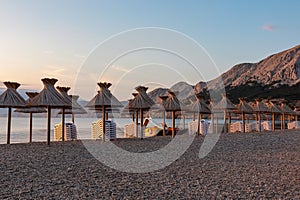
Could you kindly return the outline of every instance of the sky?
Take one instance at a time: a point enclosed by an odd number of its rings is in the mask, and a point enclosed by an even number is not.
[[[283,1],[279,0],[255,0],[251,1],[239,0],[184,1],[174,0],[121,0],[117,1],[85,0],[41,0],[0,0],[0,81],[15,81],[22,84],[21,89],[38,91],[42,89],[41,77],[58,78],[58,85],[72,87],[71,93],[76,93],[86,100],[95,95],[97,88],[96,82],[107,81],[113,83],[112,92],[121,100],[129,99],[136,85],[143,84],[150,87],[170,87],[181,80],[193,84],[202,80],[206,81],[215,78],[236,64],[247,62],[257,62],[267,56],[300,44],[299,8],[300,1],[294,0]],[[144,48],[139,51],[139,45]]]

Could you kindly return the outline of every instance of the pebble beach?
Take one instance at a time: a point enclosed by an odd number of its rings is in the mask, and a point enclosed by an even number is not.
[[[131,173],[121,172],[106,166],[93,157],[84,146],[81,141],[53,142],[48,146],[42,142],[27,144],[0,145],[0,199],[7,199],[146,199],[300,199],[300,131],[294,130],[287,130],[274,132],[222,134],[211,152],[201,160],[198,156],[200,147],[204,139],[204,136],[197,136],[186,152],[177,160],[163,169],[146,173]],[[155,137],[142,140],[138,139],[118,139],[112,143],[130,152],[146,152],[154,151],[168,144],[172,139],[168,137]],[[101,141],[89,141],[93,143]]]

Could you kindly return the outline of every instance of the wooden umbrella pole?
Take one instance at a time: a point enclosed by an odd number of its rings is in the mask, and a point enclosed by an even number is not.
[[[136,110],[136,138],[138,138],[138,117],[139,119],[138,114],[138,110]]]
[[[73,112],[72,114],[72,122],[74,125],[75,121],[75,117]]]
[[[185,114],[182,114],[183,120],[182,118],[183,122],[183,131],[185,128]]]
[[[282,122],[283,126],[283,129],[285,129],[285,114],[283,112],[282,120],[283,124]]]
[[[32,120],[33,116],[31,115],[33,115],[31,111],[30,114],[30,120],[29,124],[30,122],[29,131],[29,143],[33,142],[32,141]]]
[[[280,115],[280,120],[281,130],[283,130],[283,124],[282,115]]]
[[[261,113],[259,112],[258,117],[258,121],[259,123],[258,122],[259,126],[259,132],[261,132]]]
[[[49,105],[47,108],[47,112],[48,116],[46,117],[48,117],[47,122],[47,145],[50,145],[50,136],[51,122],[51,108]]]
[[[105,115],[105,107],[103,104],[102,109],[102,120],[103,124],[102,139],[102,144],[105,140],[105,134],[106,130]]]
[[[143,109],[140,109],[140,123],[141,135],[141,139],[143,139]]]
[[[218,131],[218,116],[216,116],[216,134]]]
[[[201,121],[200,117],[201,118],[200,114],[201,116],[200,112],[198,112],[198,116],[197,127],[197,135],[200,135],[200,119]]]
[[[211,123],[212,129],[212,133],[214,133],[214,115],[215,114],[211,113]]]
[[[172,111],[172,128],[173,126],[172,131],[172,138],[176,137],[175,136],[175,111]]]
[[[165,121],[165,111],[163,111],[163,136],[167,135],[166,134],[165,127],[166,126]]]
[[[65,108],[62,108],[62,141],[66,140],[65,139]]]
[[[272,113],[272,130],[275,131],[275,113]]]
[[[10,144],[10,140],[11,126],[11,114],[12,108],[10,107],[8,107],[8,118],[7,133],[7,144]]]
[[[106,116],[106,120],[108,120],[108,111],[105,116]]]
[[[243,133],[245,133],[245,114],[246,113],[242,112],[242,119],[243,129]]]
[[[228,113],[228,124],[227,131],[228,129],[227,133],[228,132],[230,131],[231,121],[231,115],[229,111]]]
[[[224,126],[223,124],[224,129],[224,133],[228,132],[227,131],[226,128],[227,128],[226,115],[226,110],[224,110]]]

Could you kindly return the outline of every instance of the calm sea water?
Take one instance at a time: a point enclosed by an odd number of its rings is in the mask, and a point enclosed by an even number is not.
[[[11,143],[24,143],[28,142],[29,138],[29,117],[25,118],[13,117],[11,127]],[[75,118],[75,124],[77,128],[78,135],[78,139],[92,139],[91,132],[91,126],[92,122],[99,120],[96,118]],[[33,117],[33,141],[46,141],[46,134],[47,118]],[[114,118],[113,121],[115,121],[118,129],[117,134],[117,138],[122,138],[124,134],[123,129],[125,125],[131,123],[131,118]],[[7,121],[7,117],[0,117],[0,143],[6,143]],[[51,118],[51,136],[53,139],[54,133],[54,125],[61,123],[61,118]],[[162,119],[153,119],[148,126],[159,125],[162,121]],[[183,127],[183,121],[177,118],[176,123],[176,127]],[[171,119],[166,119],[166,123],[171,127]],[[71,122],[71,118],[66,117],[66,122]],[[186,128],[188,123],[192,119],[186,119]]]

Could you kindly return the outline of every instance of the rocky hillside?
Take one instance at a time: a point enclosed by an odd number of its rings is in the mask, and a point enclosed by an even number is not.
[[[190,99],[193,98],[194,94],[203,91],[205,91],[208,87],[217,92],[222,86],[225,86],[226,91],[234,102],[237,102],[237,98],[242,97],[246,97],[250,100],[254,100],[256,98],[283,98],[289,101],[293,101],[299,99],[300,87],[300,45],[299,45],[292,48],[270,56],[256,63],[244,63],[233,66],[232,68],[215,79],[212,80],[207,83],[203,82],[199,82],[194,86],[188,84],[184,82],[180,82],[171,87],[171,90],[180,91],[178,96],[180,100]],[[154,99],[157,99],[158,95],[166,94],[167,89],[158,88],[148,94]]]
[[[250,82],[256,82],[262,85],[282,85],[286,84],[289,85],[293,85],[297,84],[300,80],[300,44],[298,46],[270,56],[264,59],[257,63],[247,63],[239,64],[233,67],[228,71],[221,75],[225,86],[237,86],[244,85]]]

